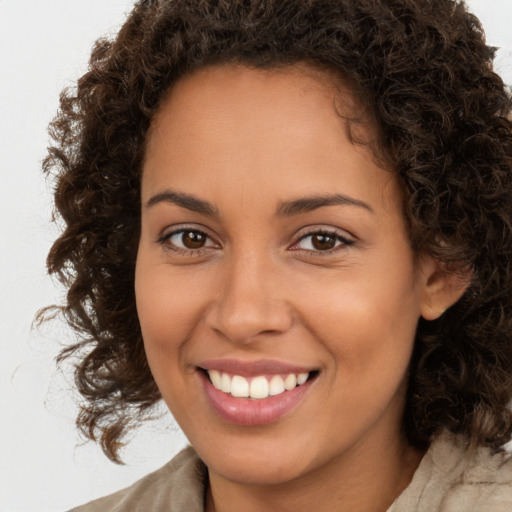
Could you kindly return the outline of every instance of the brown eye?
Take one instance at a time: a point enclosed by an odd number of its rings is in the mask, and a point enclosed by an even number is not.
[[[183,230],[176,231],[164,237],[162,241],[171,246],[179,250],[196,250],[215,245],[208,235],[200,231],[189,229],[190,230],[182,229]]]
[[[337,232],[324,232],[321,231],[310,233],[302,237],[295,246],[298,249],[314,253],[328,252],[335,250],[346,248],[354,243],[354,241],[343,236]]]
[[[333,249],[336,245],[336,238],[330,235],[324,234],[316,234],[311,237],[311,243],[313,247],[317,250],[322,251]]]
[[[194,231],[184,231],[181,236],[183,246],[190,249],[196,249],[200,248],[204,246],[206,242],[206,236],[202,233]]]

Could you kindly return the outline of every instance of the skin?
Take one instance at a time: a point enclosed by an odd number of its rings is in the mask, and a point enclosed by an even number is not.
[[[408,446],[401,432],[408,369],[418,318],[434,319],[459,296],[448,278],[430,258],[415,258],[406,235],[402,212],[403,194],[395,173],[378,168],[365,146],[350,143],[346,124],[335,112],[334,103],[343,110],[354,110],[356,103],[346,89],[337,95],[333,80],[301,65],[267,71],[231,66],[206,68],[179,80],[163,103],[148,136],[142,183],[141,235],[136,268],[136,302],[150,367],[167,406],[210,471],[206,510],[283,511],[335,510],[385,511],[409,482],[423,454]],[[235,425],[221,418],[207,400],[197,368],[204,360],[227,357],[245,361],[272,359],[317,370],[319,374],[299,404],[278,421],[258,426]],[[333,204],[280,216],[278,207],[288,201],[337,193],[365,204]],[[172,191],[207,201],[217,213],[199,212],[160,195]],[[318,230],[334,232],[331,251],[315,249],[313,235]],[[187,248],[187,238],[176,232],[185,229],[205,232],[203,247]],[[358,126],[371,139],[371,127]]]

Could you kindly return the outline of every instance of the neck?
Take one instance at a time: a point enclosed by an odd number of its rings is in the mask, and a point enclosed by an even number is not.
[[[248,512],[309,512],[313,510],[336,510],[340,512],[385,512],[402,491],[407,487],[424,453],[409,446],[401,436],[396,443],[388,439],[353,447],[317,470],[299,477],[291,481],[272,485],[260,485],[239,483],[226,480],[221,476],[209,470],[209,486],[206,496],[205,512],[231,512],[237,510]]]

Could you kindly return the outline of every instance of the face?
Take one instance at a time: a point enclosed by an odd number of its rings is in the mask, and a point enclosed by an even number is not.
[[[142,181],[142,224],[136,271],[137,306],[149,364],[164,401],[211,472],[235,481],[266,484],[290,481],[326,467],[371,456],[381,447],[399,439],[408,369],[416,327],[424,302],[426,279],[420,262],[416,264],[404,228],[401,190],[395,174],[377,167],[367,149],[349,142],[345,122],[335,113],[334,102],[346,109],[352,108],[350,94],[340,93],[297,66],[271,71],[253,70],[240,66],[223,66],[198,71],[177,83],[157,114],[149,134]]]

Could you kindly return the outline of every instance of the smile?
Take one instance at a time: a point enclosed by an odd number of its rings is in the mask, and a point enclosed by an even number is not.
[[[215,370],[208,370],[208,374],[211,382],[216,389],[237,398],[249,398],[257,400],[265,399],[271,396],[276,396],[302,385],[308,380],[309,373],[289,374],[284,376],[280,375],[267,376],[263,375],[248,378],[238,375],[233,375]]]
[[[198,375],[202,383],[206,398],[213,410],[224,420],[230,423],[246,426],[253,426],[269,424],[279,420],[301,404],[318,379],[319,371],[315,369],[308,370],[303,367],[294,367],[285,363],[263,360],[249,363],[233,360],[216,361],[212,362],[205,362],[198,367]]]

